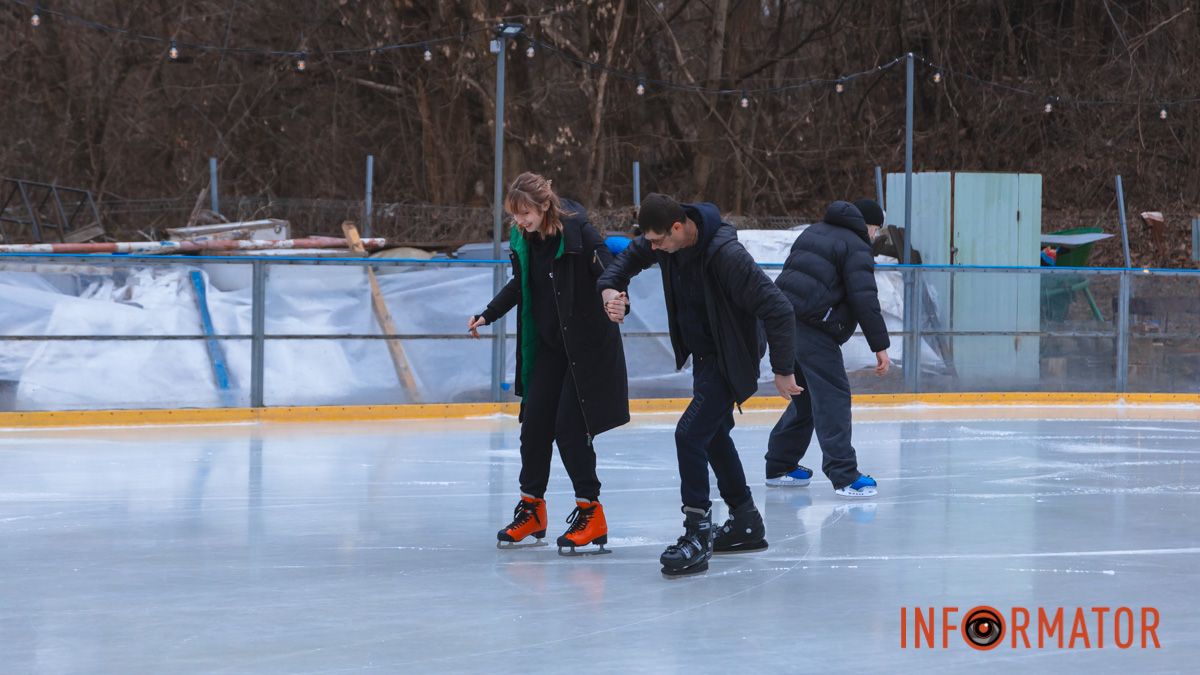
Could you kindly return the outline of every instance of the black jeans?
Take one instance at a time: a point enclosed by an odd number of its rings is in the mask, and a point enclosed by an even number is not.
[[[592,501],[598,499],[601,485],[596,473],[596,454],[590,443],[574,380],[569,369],[565,351],[548,346],[544,341],[539,341],[537,355],[523,401],[523,419],[520,450],[522,462],[520,482],[522,492],[537,498],[543,498],[548,484],[554,442],[558,444],[560,457],[573,484],[576,498]]]
[[[693,399],[677,424],[675,435],[683,506],[705,509],[711,508],[708,467],[710,463],[717,478],[720,495],[731,508],[736,508],[752,499],[741,462],[730,434],[734,426],[733,411],[734,397],[718,368],[715,356],[693,358]]]
[[[823,455],[822,470],[837,490],[851,484],[859,477],[856,454],[851,442],[851,392],[840,347],[834,339],[820,330],[796,321],[796,381],[805,391],[794,397],[771,433],[765,458],[767,477],[773,477],[791,471],[805,454],[815,431]]]

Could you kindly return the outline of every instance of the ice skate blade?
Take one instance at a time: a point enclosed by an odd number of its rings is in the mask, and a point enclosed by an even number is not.
[[[849,499],[863,499],[877,496],[877,490],[874,488],[865,488],[863,491],[845,492],[835,491],[835,495],[842,498]]]
[[[785,481],[780,481],[777,479],[766,479],[765,482],[766,487],[805,487],[809,485],[811,479]]]
[[[543,539],[536,539],[535,541],[530,543],[497,541],[497,548],[501,550],[506,550],[543,547],[548,546],[548,542]]]
[[[768,543],[765,539],[758,542],[749,543],[722,550],[713,549],[713,555],[730,555],[735,554],[756,552],[768,549]]]
[[[565,557],[582,557],[587,556],[609,554],[613,552],[609,549],[606,549],[603,544],[597,544],[598,548],[588,548],[571,546],[569,547],[558,546],[558,555]]]
[[[702,574],[707,572],[709,566],[707,561],[689,568],[675,570],[664,567],[660,570],[662,575],[666,579],[671,580],[689,577]]]

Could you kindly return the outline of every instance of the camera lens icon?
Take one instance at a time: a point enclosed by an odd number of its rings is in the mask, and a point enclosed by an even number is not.
[[[962,628],[964,638],[971,647],[980,650],[989,650],[999,645],[1004,633],[1004,624],[999,612],[990,607],[981,606],[971,609],[966,613]]]

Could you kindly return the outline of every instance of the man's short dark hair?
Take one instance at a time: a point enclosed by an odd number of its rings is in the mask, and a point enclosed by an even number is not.
[[[647,231],[664,235],[668,233],[675,222],[685,222],[687,217],[684,210],[680,204],[670,197],[660,193],[651,193],[642,200],[638,213],[637,222],[643,232]]]

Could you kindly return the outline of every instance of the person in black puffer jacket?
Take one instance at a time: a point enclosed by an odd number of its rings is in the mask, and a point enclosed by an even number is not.
[[[811,441],[814,429],[823,454],[822,469],[840,496],[867,497],[877,493],[874,478],[859,473],[855,451],[851,443],[851,393],[840,347],[853,335],[858,324],[877,358],[876,374],[883,376],[891,366],[887,352],[890,342],[879,304],[868,230],[861,211],[849,202],[835,201],[828,208],[822,221],[809,226],[796,240],[776,283],[795,309],[797,383],[806,389],[792,401],[770,435],[766,457],[767,486],[807,486],[813,472],[799,464]]]
[[[765,528],[754,503],[730,432],[734,425],[733,410],[757,391],[764,328],[777,390],[786,399],[800,393],[793,371],[793,321],[790,305],[737,239],[736,229],[722,221],[718,208],[711,203],[680,204],[664,194],[650,194],[642,203],[637,218],[642,231],[597,281],[610,319],[622,323],[628,308],[626,290],[633,276],[657,263],[661,268],[670,337],[678,370],[692,357],[694,397],[677,424],[675,438],[686,533],[660,556],[663,574],[670,577],[706,571],[711,553],[739,553],[766,549]],[[714,536],[711,531],[709,468],[710,463],[717,478],[719,491],[729,508],[729,518]]]
[[[547,513],[545,499],[555,441],[574,488],[577,506],[568,519],[572,526],[557,541],[561,555],[574,555],[576,547],[599,546],[586,552],[607,552],[607,526],[599,496],[601,484],[597,476],[594,436],[629,422],[626,364],[619,328],[609,321],[596,288],[596,279],[612,261],[612,255],[580,204],[556,196],[548,179],[534,173],[523,173],[513,182],[504,205],[515,222],[510,239],[513,277],[485,309],[469,319],[468,328],[478,338],[478,327],[492,323],[515,306],[518,310],[515,392],[521,398],[521,495],[511,524],[497,534],[500,548],[517,546],[531,535],[535,546],[545,537]]]

